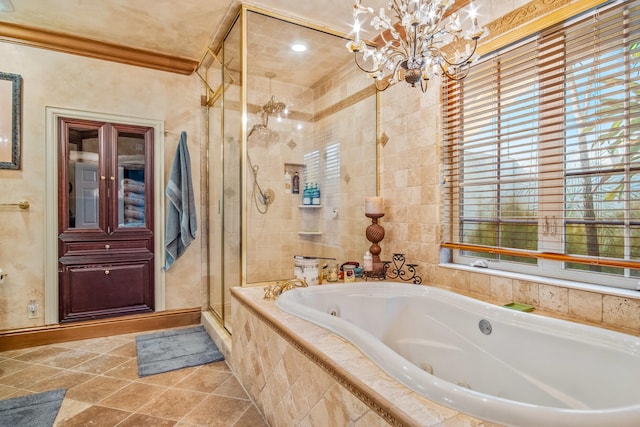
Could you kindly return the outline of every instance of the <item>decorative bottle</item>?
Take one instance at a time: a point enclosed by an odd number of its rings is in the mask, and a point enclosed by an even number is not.
[[[320,191],[317,183],[315,183],[312,192],[312,200],[311,204],[314,205],[320,205]]]
[[[295,194],[299,194],[299,175],[297,171],[296,171],[293,176],[292,179],[292,193]]]

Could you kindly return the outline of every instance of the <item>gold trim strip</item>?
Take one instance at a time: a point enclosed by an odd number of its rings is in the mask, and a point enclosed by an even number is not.
[[[374,85],[371,85],[363,89],[314,114],[293,110],[288,112],[287,119],[309,122],[317,122],[341,111],[360,102],[365,99],[376,94],[376,90]],[[255,104],[248,104],[247,109],[247,113],[254,114],[258,114],[263,106]],[[239,108],[239,103],[229,102],[227,106],[237,109]]]
[[[350,35],[326,27],[310,23],[294,17],[272,10],[266,9],[251,5],[243,4],[242,6],[242,10],[250,11],[287,22],[293,24],[339,37],[346,39],[350,39]]]
[[[52,31],[38,29],[20,25],[0,22],[0,40],[35,47],[93,58],[181,74],[190,75],[195,69],[198,63],[196,60],[168,55],[80,37]]]
[[[351,95],[324,109],[313,115],[313,121],[316,122],[321,120],[327,117],[337,113],[348,107],[352,106],[369,97],[376,94],[376,90],[374,85],[371,85]]]

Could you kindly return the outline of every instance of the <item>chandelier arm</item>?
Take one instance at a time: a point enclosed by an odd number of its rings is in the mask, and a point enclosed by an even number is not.
[[[397,77],[398,76],[400,67],[402,63],[402,61],[398,60],[395,64],[392,72],[391,73],[392,76],[396,77],[396,80],[398,80]],[[403,57],[399,58],[402,59],[402,58]]]
[[[395,56],[397,54],[401,55],[405,57],[409,57],[409,46],[404,39],[395,38],[395,36],[393,40],[388,40],[384,37],[384,33],[381,33],[380,36],[385,43],[384,47],[394,52],[391,56]],[[397,46],[393,44],[394,41],[397,42]]]
[[[383,67],[384,64],[381,65],[376,69],[369,70],[360,65],[360,64],[357,58],[357,52],[358,51],[354,52],[354,59],[355,63],[360,70],[364,72],[369,74],[373,74],[381,71]]]
[[[396,50],[400,48],[401,48],[406,51],[407,49],[405,41],[403,39],[394,36],[393,32],[389,31],[389,34],[391,34],[392,38],[391,40],[387,40],[385,37],[385,33],[384,32],[380,33],[380,37],[381,39],[384,43],[383,47],[387,47]],[[398,46],[397,46],[393,44],[394,42],[398,42]],[[380,49],[377,50],[381,50],[381,47]]]
[[[474,45],[472,50],[470,54],[466,56],[467,57],[463,59],[458,62],[450,62],[444,55],[440,55],[440,56],[444,62],[445,62],[450,66],[458,67],[466,63],[469,63],[471,58],[474,54],[476,52],[478,39],[474,37],[473,39],[474,41]]]
[[[466,62],[468,63],[463,64],[456,69],[456,74],[451,73],[440,63],[440,67],[444,75],[450,79],[456,81],[460,81],[464,79],[469,74],[471,62]]]
[[[403,46],[389,46],[389,47],[385,53],[385,56],[389,59],[385,62],[394,62],[395,64],[395,60],[391,60],[396,57],[405,58],[406,58],[410,56],[406,50]]]
[[[426,93],[426,92],[428,88],[428,78],[421,78],[420,81],[420,85],[422,92],[422,93]]]
[[[392,9],[396,16],[396,18],[400,19],[401,21],[401,9],[399,5],[397,0],[393,0],[393,2],[389,3],[389,7]]]

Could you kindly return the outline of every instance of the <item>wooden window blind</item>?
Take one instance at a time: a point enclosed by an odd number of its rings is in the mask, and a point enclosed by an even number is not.
[[[443,196],[444,247],[454,249],[460,256],[481,257],[498,263],[549,267],[549,262],[561,263],[561,270],[606,274],[634,280],[620,287],[635,287],[640,271],[640,0],[610,3],[536,34],[509,47],[481,58],[463,81],[443,81]]]

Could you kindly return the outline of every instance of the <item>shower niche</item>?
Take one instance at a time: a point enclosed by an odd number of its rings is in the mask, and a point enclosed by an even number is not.
[[[346,47],[347,37],[243,5],[218,50],[214,51],[220,65],[221,100],[209,110],[210,133],[209,222],[219,229],[210,231],[222,242],[210,242],[212,273],[219,264],[223,270],[210,278],[210,300],[223,307],[227,305],[229,288],[291,278],[293,274],[293,255],[305,255],[335,258],[339,260],[358,259],[370,244],[363,233],[368,224],[364,211],[364,197],[378,194],[378,95],[370,80],[357,70]],[[305,205],[302,198],[305,184],[317,184],[321,194],[319,205]],[[300,194],[285,191],[283,175],[286,168],[300,176]]]

